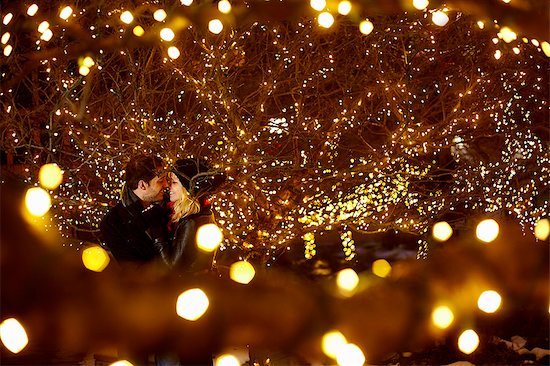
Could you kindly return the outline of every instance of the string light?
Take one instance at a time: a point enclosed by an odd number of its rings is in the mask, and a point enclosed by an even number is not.
[[[227,14],[231,12],[231,4],[229,1],[225,0],[222,0],[218,2],[218,10],[222,13]]]
[[[470,354],[474,352],[477,348],[479,344],[479,337],[475,331],[471,329],[463,331],[459,337],[458,342],[458,346],[461,352],[466,354]]]
[[[24,349],[28,343],[28,337],[24,328],[18,320],[14,318],[10,318],[3,321],[0,325],[0,339],[6,348],[13,353],[18,353]]]
[[[70,6],[66,6],[60,11],[59,16],[61,19],[66,20],[72,15],[73,11],[73,10]]]
[[[213,19],[209,21],[208,27],[209,31],[215,34],[220,34],[223,29],[223,23],[218,19]]]

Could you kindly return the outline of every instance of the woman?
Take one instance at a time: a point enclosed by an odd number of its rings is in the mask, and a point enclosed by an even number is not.
[[[177,161],[171,172],[169,182],[169,196],[171,211],[169,227],[173,239],[162,249],[162,257],[169,266],[179,272],[198,272],[210,270],[212,266],[214,254],[201,251],[196,247],[196,232],[202,225],[216,223],[214,218],[207,195],[225,181],[225,177],[221,174],[211,171],[204,162],[193,159],[183,159]]]

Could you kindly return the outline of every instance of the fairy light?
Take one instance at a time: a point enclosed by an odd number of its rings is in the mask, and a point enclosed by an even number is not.
[[[326,1],[324,0],[310,0],[310,7],[317,11],[321,11],[325,9],[326,5]]]
[[[537,222],[534,229],[534,234],[537,239],[543,241],[547,240],[549,236],[550,232],[550,221],[546,218],[545,218],[538,221]]]
[[[175,59],[179,58],[180,54],[180,52],[178,48],[174,46],[172,46],[168,48],[167,52],[170,58]]]
[[[500,295],[498,292],[491,290],[487,290],[482,293],[478,298],[477,304],[479,309],[487,313],[493,313],[499,309],[502,300]]]
[[[208,27],[209,31],[215,34],[220,34],[223,29],[223,23],[218,19],[213,19],[209,21]]]
[[[438,222],[433,226],[432,231],[433,238],[441,242],[447,241],[452,235],[453,231],[451,227],[447,222],[443,221],[442,222]]]
[[[443,27],[441,26],[445,26],[448,23],[449,19],[449,18],[445,12],[441,11],[437,11],[432,14],[432,22],[437,25]]]
[[[7,44],[8,40],[9,41],[11,34],[9,32],[5,32],[2,36],[1,39],[1,43],[3,44]]]
[[[255,270],[253,266],[249,262],[245,261],[240,261],[233,263],[230,267],[229,271],[230,277],[235,282],[243,284],[247,284],[251,282],[255,275]]]
[[[25,198],[25,203],[27,210],[31,215],[39,217],[44,216],[48,212],[51,207],[52,203],[49,193],[45,190],[39,187],[35,187],[28,189]]]
[[[57,164],[53,163],[49,163],[51,164],[46,164],[41,167],[39,171],[39,179],[40,183],[44,188],[53,190],[57,188],[62,182],[63,178],[63,173]]]
[[[241,363],[237,357],[231,354],[224,354],[215,358],[214,362],[214,366],[239,366],[242,364]]]
[[[474,352],[477,348],[479,344],[479,337],[475,331],[471,329],[463,331],[459,337],[458,342],[458,346],[461,352],[466,354],[470,354]]]
[[[96,272],[100,272],[104,270],[110,262],[110,258],[108,253],[102,248],[98,246],[92,246],[82,251],[82,260],[85,267],[90,270]]]
[[[162,28],[160,31],[160,38],[165,41],[167,41],[169,42],[174,40],[175,36],[175,35],[174,31],[170,28]]]
[[[231,8],[231,3],[227,0],[222,0],[218,2],[218,10],[222,13],[227,14],[231,12],[232,6]]]
[[[212,223],[203,225],[198,228],[196,236],[197,247],[202,250],[207,252],[211,252],[217,249],[223,239],[223,233],[217,225]]]
[[[356,289],[359,283],[359,277],[354,270],[350,268],[346,268],[338,272],[336,279],[336,281],[338,288],[347,292],[351,292]]]
[[[4,25],[8,25],[10,23],[13,18],[13,13],[8,13],[3,17],[3,21],[2,21]]]
[[[368,19],[362,21],[359,26],[360,32],[365,35],[368,35],[373,31],[374,27],[373,23],[369,20]]]
[[[120,360],[110,364],[109,366],[135,366],[132,363],[126,360]]]
[[[59,16],[61,19],[66,20],[73,14],[73,9],[70,7],[72,6],[66,6],[60,11]]]
[[[337,364],[340,366],[361,366],[365,364],[366,359],[364,354],[362,350],[356,345],[352,343],[349,343],[339,348],[336,357]]]
[[[427,8],[429,4],[429,1],[427,0],[413,0],[413,5],[416,9],[421,10],[423,10]]]
[[[181,293],[178,297],[176,304],[176,311],[179,316],[187,320],[195,321],[202,317],[208,309],[209,305],[209,300],[206,294],[202,290],[198,288],[194,288]]]
[[[10,318],[3,321],[0,325],[0,339],[4,345],[10,352],[14,353],[18,353],[24,349],[28,343],[28,337],[24,328],[18,320],[14,318]]]
[[[318,22],[321,27],[326,28],[330,28],[334,23],[334,18],[331,13],[327,12],[323,12],[318,15]]]
[[[431,317],[433,324],[437,327],[441,329],[445,329],[449,327],[453,323],[454,319],[454,314],[449,307],[444,305],[440,305],[435,308],[432,312]]]
[[[128,24],[129,24],[133,22],[134,18],[133,14],[129,11],[125,11],[120,15],[120,19],[123,23]]]
[[[326,355],[334,359],[336,359],[340,349],[348,343],[345,337],[341,332],[336,330],[332,330],[324,334],[322,338],[322,349],[325,354]]]
[[[153,17],[156,21],[160,22],[164,21],[166,19],[167,15],[166,11],[163,9],[158,9],[153,13]]]
[[[49,28],[49,23],[46,21],[44,21],[40,23],[38,27],[38,32],[43,33]]]
[[[180,0],[181,4],[187,6],[191,6],[193,4],[193,0]]]
[[[495,220],[491,219],[485,219],[478,224],[476,228],[476,237],[480,240],[488,243],[494,241],[497,237],[499,233],[499,225]]]
[[[352,5],[350,1],[344,0],[345,1],[340,1],[338,4],[338,13],[342,15],[347,15],[351,12],[352,8]]]
[[[384,278],[389,276],[392,268],[390,264],[387,260],[383,259],[378,259],[373,262],[372,267],[372,271],[376,276]]]
[[[6,46],[3,51],[4,56],[6,56],[6,57],[10,55],[13,50],[13,47],[10,45],[6,45]]]
[[[32,16],[36,15],[37,12],[39,8],[37,4],[31,4],[27,9],[27,15]]]
[[[143,27],[139,25],[138,25],[134,27],[132,31],[135,36],[140,37],[144,35],[145,33],[145,31]]]
[[[509,28],[507,27],[502,27],[499,32],[498,34],[499,38],[503,39],[506,43],[509,43],[517,39],[517,34]]]

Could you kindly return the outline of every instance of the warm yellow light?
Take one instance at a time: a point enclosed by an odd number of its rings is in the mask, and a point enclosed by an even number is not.
[[[172,46],[168,48],[167,52],[169,57],[173,59],[177,59],[180,55],[180,52],[178,48],[174,46]]]
[[[255,270],[253,266],[249,262],[245,261],[240,261],[233,263],[230,267],[230,278],[234,281],[243,284],[248,284],[254,278],[255,274]]]
[[[491,219],[485,219],[478,224],[476,230],[476,235],[479,240],[486,242],[490,242],[496,239],[499,233],[499,225],[495,220]]]
[[[347,341],[344,335],[340,331],[333,330],[323,335],[322,342],[322,348],[324,353],[328,356],[335,359],[337,355],[340,348],[347,344]]]
[[[509,2],[510,4],[511,0],[502,0],[503,2],[508,4]]]
[[[451,325],[454,320],[454,315],[452,311],[449,307],[445,306],[437,306],[433,311],[431,317],[433,322],[435,326],[441,329],[446,329]]]
[[[38,9],[38,5],[34,4],[33,4],[29,6],[27,10],[27,14],[30,16],[34,16],[37,13]]]
[[[61,183],[63,179],[63,173],[57,164],[53,163],[43,165],[40,169],[39,174],[39,179],[40,183],[44,188],[49,189],[56,189]]]
[[[231,3],[227,0],[222,0],[218,2],[218,10],[223,13],[226,14],[228,14],[231,10]]]
[[[539,41],[537,39],[533,39],[532,38],[531,43],[537,47],[541,46],[540,45]]]
[[[443,221],[439,222],[438,222],[433,226],[432,231],[433,238],[441,242],[447,241],[452,235],[453,231],[451,227],[447,222]]]
[[[6,57],[10,55],[13,49],[14,48],[10,45],[8,45],[4,48],[3,53],[5,57],[6,55]]]
[[[206,224],[199,227],[197,231],[196,237],[197,243],[198,248],[202,250],[207,252],[211,252],[215,250],[220,244],[223,239],[223,233],[217,225],[213,224]]]
[[[509,28],[507,27],[502,27],[499,32],[498,34],[499,38],[503,39],[506,43],[509,43],[517,39],[517,37],[516,33]]]
[[[339,289],[346,291],[352,291],[356,288],[359,283],[359,278],[357,274],[352,268],[347,268],[342,270],[337,273],[336,282]]]
[[[494,54],[494,58],[498,60],[499,59],[501,58],[502,54],[500,50],[496,50]]]
[[[238,358],[233,355],[229,354],[223,354],[215,359],[214,362],[214,366],[240,366],[241,364]]]
[[[53,37],[53,33],[50,29],[46,29],[42,35],[41,35],[40,39],[41,39],[45,41],[49,41]]]
[[[193,2],[193,0],[180,0],[181,4],[186,6],[190,6]]]
[[[374,27],[373,23],[369,20],[368,19],[363,21],[362,21],[359,26],[360,32],[365,35],[367,35],[371,33],[373,31]]]
[[[126,360],[119,360],[121,361],[117,361],[109,365],[110,366],[135,366],[132,363]]]
[[[51,197],[47,191],[39,187],[34,187],[27,190],[25,198],[25,204],[28,211],[31,215],[39,217],[45,215],[51,207]]]
[[[11,36],[12,35],[8,32],[6,32],[2,35],[1,42],[2,44],[6,44],[9,40]]]
[[[94,246],[84,249],[82,255],[82,260],[85,267],[90,270],[96,272],[100,272],[104,270],[107,266],[109,264],[110,260],[108,253],[102,248],[98,246]]]
[[[344,1],[340,1],[338,5],[338,13],[342,15],[346,15],[350,13],[352,8],[352,4],[349,1],[345,0]]]
[[[310,5],[314,10],[321,11],[326,8],[326,0],[310,0]]]
[[[158,9],[153,13],[153,17],[156,21],[161,22],[166,19],[167,15],[167,14],[164,9]]]
[[[83,76],[85,76],[89,74],[90,70],[87,66],[85,66],[83,65],[79,67],[79,74]]]
[[[65,6],[60,12],[59,17],[64,20],[66,20],[72,15],[73,11],[73,9],[69,6]]]
[[[416,9],[421,10],[423,10],[427,8],[429,4],[429,1],[427,0],[413,0],[413,5]]]
[[[44,21],[40,23],[38,27],[38,31],[41,33],[44,33],[49,27],[49,22],[45,21]]]
[[[544,53],[547,57],[550,57],[550,44],[547,42],[545,41],[541,43],[541,47]]]
[[[28,338],[25,330],[23,326],[14,318],[10,318],[3,321],[0,325],[0,338],[2,342],[7,349],[13,353],[18,353],[25,348],[28,343]]]
[[[319,14],[318,19],[318,24],[323,27],[325,28],[329,28],[333,25],[334,21],[334,18],[331,13],[327,12],[323,12]]]
[[[13,16],[13,14],[12,13],[8,13],[4,16],[3,21],[3,23],[4,25],[8,25],[11,20],[12,20]]]
[[[535,224],[534,230],[534,234],[536,238],[543,241],[547,239],[550,233],[550,223],[548,219],[549,218],[545,218],[540,220]]]
[[[484,29],[485,25],[483,21],[478,21],[477,24],[480,29]]]
[[[223,29],[223,23],[218,19],[214,19],[209,22],[208,27],[209,31],[215,34],[219,34]]]
[[[95,64],[95,62],[92,57],[88,56],[87,56],[82,59],[82,65],[83,65],[89,68],[93,67]]]
[[[129,24],[133,22],[134,18],[131,12],[129,11],[124,11],[120,16],[121,21],[124,23]]]
[[[383,259],[379,259],[375,261],[374,261],[372,265],[372,272],[376,275],[383,278],[387,277],[391,273],[391,269],[392,269],[390,264],[387,260]]]
[[[447,24],[449,20],[448,16],[442,11],[437,11],[432,14],[432,22],[437,25],[439,26],[443,26]]]
[[[175,38],[175,34],[173,30],[170,28],[162,28],[160,32],[160,38],[165,41],[171,41]]]
[[[176,305],[176,311],[179,316],[190,321],[194,321],[200,318],[207,310],[209,306],[209,300],[206,294],[202,290],[198,288],[194,288],[186,291],[179,295]]]
[[[474,330],[468,329],[462,333],[459,337],[458,342],[458,346],[461,351],[466,354],[470,354],[476,350],[479,344],[479,338],[477,334]]]
[[[138,25],[133,28],[133,34],[138,37],[139,37],[143,36],[145,32],[143,27],[139,25]]]
[[[501,297],[498,292],[491,290],[487,290],[489,291],[485,291],[479,296],[477,304],[479,309],[487,313],[493,313],[498,310],[501,304]]]
[[[357,345],[349,343],[339,348],[338,353],[336,357],[337,364],[341,366],[362,366],[365,362],[365,357],[361,349]]]
[[[515,54],[519,54],[520,53],[520,49],[518,47],[514,47],[513,50],[513,51]]]

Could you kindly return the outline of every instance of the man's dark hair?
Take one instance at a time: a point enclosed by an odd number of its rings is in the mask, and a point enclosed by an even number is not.
[[[160,157],[156,156],[142,154],[133,157],[126,166],[124,178],[129,189],[134,190],[138,188],[138,184],[141,179],[146,182],[150,182],[155,176],[160,175],[161,170],[164,168],[164,163]]]

